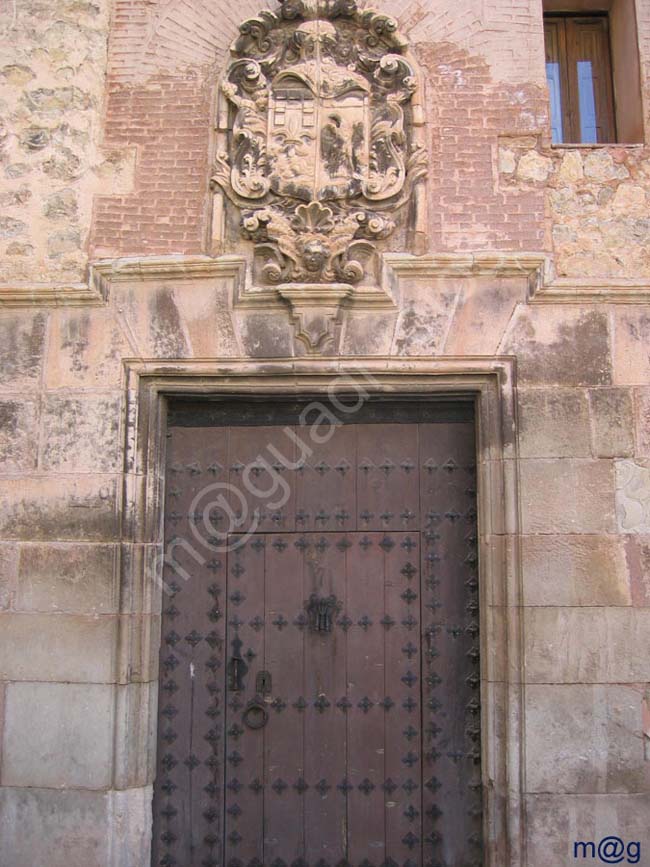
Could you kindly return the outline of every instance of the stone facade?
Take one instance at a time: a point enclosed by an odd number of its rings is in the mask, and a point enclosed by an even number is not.
[[[647,812],[650,805],[650,318],[650,151],[644,145],[551,148],[540,0],[375,0],[378,11],[395,17],[421,76],[423,142],[427,150],[426,231],[418,242],[399,231],[384,243],[375,297],[327,310],[326,338],[314,348],[302,339],[289,302],[273,293],[252,298],[247,243],[214,230],[218,213],[211,184],[219,123],[216,93],[241,21],[259,13],[258,0],[230,4],[220,0],[0,0],[2,115],[0,130],[0,683],[0,863],[9,867],[146,867],[149,845],[160,601],[154,581],[161,548],[157,525],[142,504],[151,475],[131,439],[157,427],[137,392],[145,377],[185,376],[203,390],[243,374],[261,387],[272,372],[299,388],[301,375],[359,367],[422,377],[434,391],[436,377],[454,376],[455,389],[494,373],[509,411],[482,455],[487,491],[508,505],[502,517],[483,519],[481,569],[491,593],[484,595],[486,715],[509,725],[513,759],[507,779],[493,773],[486,742],[486,787],[495,802],[511,796],[523,821],[506,847],[497,824],[489,825],[490,865],[525,867],[571,863],[573,842],[616,834],[650,852]],[[650,2],[635,0],[646,130],[650,123]],[[516,577],[509,581],[487,580],[501,569]]]

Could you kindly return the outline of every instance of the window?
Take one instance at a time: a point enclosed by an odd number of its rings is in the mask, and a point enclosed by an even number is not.
[[[585,16],[545,15],[546,68],[550,94],[553,143],[577,143],[594,144],[616,141],[608,16],[603,14]]]

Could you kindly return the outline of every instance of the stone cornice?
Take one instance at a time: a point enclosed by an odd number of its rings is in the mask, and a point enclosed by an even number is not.
[[[355,287],[345,302],[345,307],[394,307],[391,288],[406,278],[461,278],[491,276],[507,278],[524,277],[529,283],[529,303],[578,304],[606,303],[625,304],[650,304],[650,279],[596,278],[553,277],[551,257],[541,252],[468,252],[432,254],[420,256],[392,253],[384,254],[380,287]],[[237,254],[219,257],[174,255],[168,256],[134,257],[99,261],[89,267],[88,283],[35,284],[21,283],[0,285],[0,307],[11,308],[61,306],[98,306],[106,304],[111,285],[150,281],[228,278],[234,281],[235,293],[234,304],[238,307],[273,307],[283,302],[278,288],[256,289],[250,285],[246,260]]]

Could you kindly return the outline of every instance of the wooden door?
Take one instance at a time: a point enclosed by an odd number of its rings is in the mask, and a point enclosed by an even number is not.
[[[168,591],[163,608],[157,774],[155,786],[153,864],[162,867],[343,867],[467,867],[481,864],[480,726],[474,433],[471,406],[403,403],[367,405],[321,443],[307,437],[308,427],[296,423],[301,407],[179,406],[170,417],[166,530]],[[233,493],[233,480],[240,482],[247,466],[264,492],[281,476],[284,502],[257,509],[253,523],[201,552],[196,529],[207,490],[213,498],[222,478],[231,497],[213,526],[224,526],[229,513],[254,513],[251,491]]]

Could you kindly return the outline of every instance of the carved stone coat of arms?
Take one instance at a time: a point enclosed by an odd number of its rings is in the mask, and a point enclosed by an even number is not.
[[[412,197],[414,186],[425,174],[425,152],[412,141],[408,110],[418,83],[394,19],[357,6],[356,0],[284,0],[277,12],[264,11],[240,26],[240,34],[231,50],[231,60],[221,87],[232,110],[228,150],[218,153],[213,181],[240,211],[242,236],[255,244],[256,280],[271,287],[283,284],[357,284],[363,280],[377,241],[388,238],[395,228],[397,216]]]

